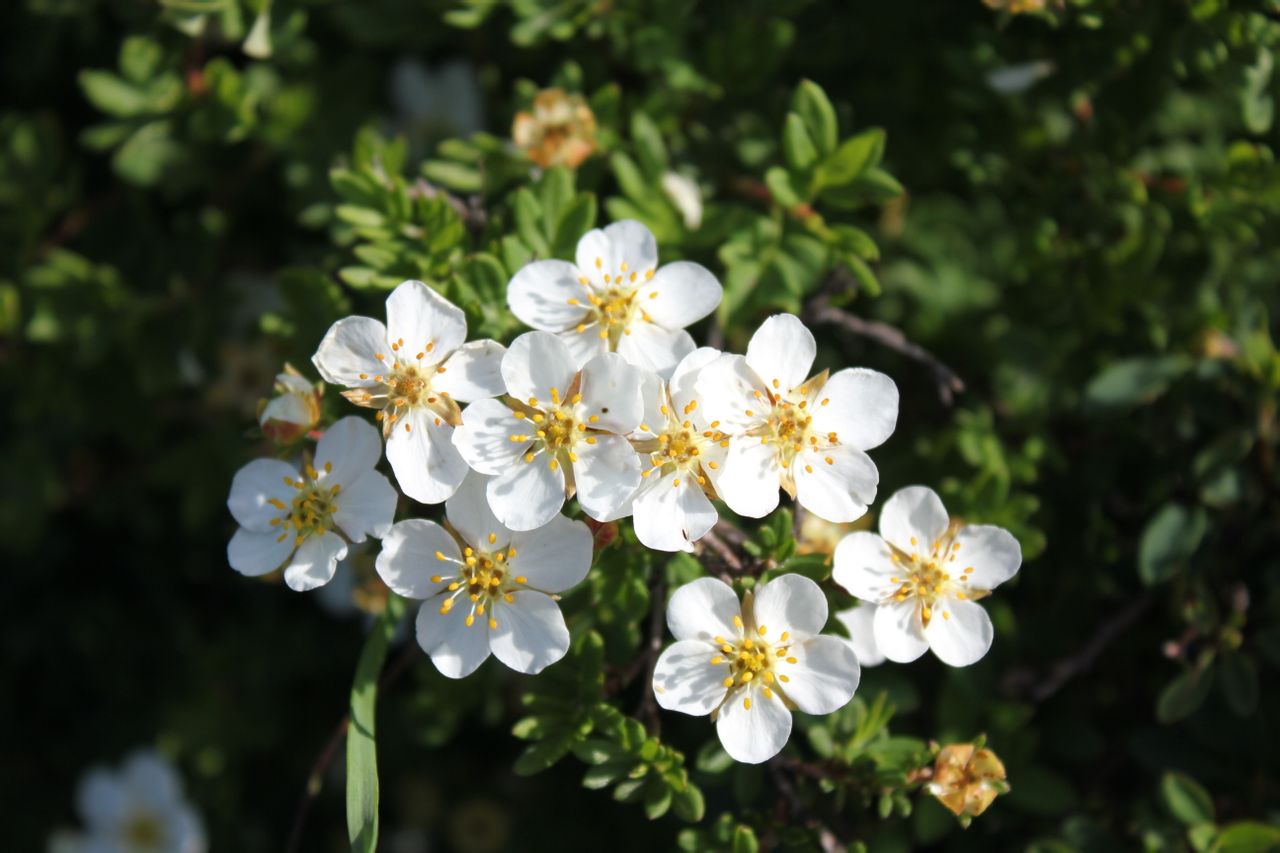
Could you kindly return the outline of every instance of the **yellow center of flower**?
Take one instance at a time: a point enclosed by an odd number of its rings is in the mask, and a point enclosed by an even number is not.
[[[762,625],[751,631],[745,627],[740,616],[734,615],[734,624],[738,631],[737,637],[714,637],[719,650],[709,661],[714,666],[728,666],[728,673],[721,683],[730,690],[725,702],[736,701],[736,694],[756,682],[767,700],[772,699],[776,685],[790,682],[790,677],[781,671],[786,665],[795,665],[798,659],[790,654],[791,639],[789,632],[783,631],[774,642],[767,638],[767,626]],[[751,710],[750,695],[743,697],[744,709]]]
[[[642,322],[653,322],[643,308],[643,301],[657,297],[657,292],[641,293],[641,287],[653,277],[655,270],[651,269],[641,273],[631,269],[624,261],[616,271],[602,271],[604,286],[597,285],[586,276],[580,276],[578,281],[587,290],[588,316],[575,328],[578,333],[585,332],[590,325],[598,326],[598,337],[607,341],[610,351],[615,351],[622,336],[631,334],[631,326],[638,316]],[[604,270],[603,258],[595,258],[596,270]],[[581,300],[574,298],[567,300],[569,305],[582,306]]]
[[[388,436],[409,409],[422,407],[430,410],[437,426],[444,422],[457,423],[459,407],[446,392],[433,389],[432,382],[437,375],[447,371],[447,366],[433,363],[430,358],[435,348],[434,340],[417,347],[407,345],[402,337],[391,344],[391,354],[377,353],[374,357],[384,365],[385,373],[375,373],[372,377],[377,384],[368,388],[356,388],[342,394],[358,405],[379,409],[376,417],[383,425],[384,435]],[[412,425],[405,421],[403,428],[407,433],[412,431]],[[358,379],[365,380],[371,377],[363,372]]]
[[[281,531],[276,541],[283,542],[291,536],[295,538],[295,547],[301,545],[308,537],[321,535],[334,527],[334,515],[338,509],[337,497],[342,487],[337,484],[327,487],[318,482],[321,474],[308,461],[304,466],[305,476],[296,478],[284,477],[285,484],[295,489],[296,493],[289,503],[273,497],[268,499],[267,503],[282,513],[270,521],[271,526]],[[332,463],[325,462],[324,473],[329,474],[332,470]]]
[[[728,436],[718,430],[719,422],[713,422],[708,429],[700,430],[687,417],[683,419],[673,411],[670,405],[664,404],[659,409],[665,420],[665,425],[657,435],[655,447],[649,451],[651,468],[641,472],[643,477],[649,477],[656,472],[662,477],[674,471],[687,472],[700,486],[707,487],[707,479],[703,472],[703,454],[708,447],[718,444],[728,447]],[[681,415],[688,416],[697,409],[698,402],[695,398],[685,405]],[[641,424],[639,430],[646,432],[655,432],[648,424]],[[717,467],[717,463],[708,460],[704,463],[713,470]],[[682,481],[678,478],[673,481],[673,486],[678,487]]]
[[[468,546],[464,548],[462,561],[437,551],[435,555],[438,561],[454,564],[452,572],[432,576],[432,583],[442,583],[448,578],[454,578],[449,583],[439,611],[441,615],[448,615],[455,607],[455,602],[462,600],[467,606],[460,609],[466,612],[465,623],[469,628],[479,619],[488,615],[487,623],[490,630],[499,626],[492,609],[498,599],[513,604],[515,589],[526,588],[527,580],[524,576],[514,575],[508,562],[518,554],[514,547],[497,545],[498,536],[497,532],[488,534],[486,546],[479,549]]]
[[[127,819],[122,828],[122,840],[128,850],[136,850],[141,851],[158,849],[164,840],[164,833],[160,822],[150,814],[136,813]]]
[[[600,420],[599,415],[589,414],[581,402],[583,397],[578,393],[563,399],[558,388],[551,387],[549,403],[531,397],[512,412],[515,417],[529,423],[528,431],[509,434],[509,440],[514,443],[530,443],[523,456],[524,462],[531,463],[540,454],[545,453],[551,470],[555,470],[561,465],[577,462],[578,458],[574,448],[581,442],[591,446],[597,443],[595,424]]]
[[[829,405],[829,398],[811,399],[811,386],[819,379],[812,379],[794,389],[785,390],[780,387],[780,381],[775,377],[771,382],[771,388],[753,392],[760,408],[747,408],[744,413],[749,417],[758,418],[763,414],[763,423],[750,430],[747,434],[759,437],[761,444],[773,444],[783,470],[789,469],[796,457],[806,450],[823,451],[840,446],[837,432],[819,433],[812,428],[813,408]],[[834,458],[824,454],[823,459],[826,465],[834,465]],[[806,463],[805,470],[812,474],[813,466]]]
[[[921,550],[916,536],[910,539],[912,551],[908,553],[891,546],[890,559],[903,567],[903,574],[890,577],[890,583],[898,586],[883,603],[902,603],[912,599],[917,600],[923,624],[927,626],[937,611],[946,619],[950,619],[950,612],[944,609],[936,610],[939,601],[952,597],[962,600],[970,598],[968,583],[973,567],[965,567],[953,576],[950,564],[957,560],[961,545],[953,539],[958,526],[953,524],[943,536],[935,540],[927,552]]]

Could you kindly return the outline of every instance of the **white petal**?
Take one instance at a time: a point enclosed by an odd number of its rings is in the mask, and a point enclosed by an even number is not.
[[[745,357],[748,364],[761,379],[770,384],[776,379],[781,390],[786,391],[801,385],[808,376],[816,354],[816,343],[813,335],[796,316],[788,314],[780,314],[768,318],[751,337]]]
[[[726,665],[712,666],[709,661],[718,653],[715,647],[705,642],[694,640],[677,641],[662,652],[654,668],[652,688],[658,704],[665,709],[697,716],[709,715],[722,702],[726,693],[722,680],[728,676],[729,669]]]
[[[344,488],[374,468],[382,454],[382,440],[377,428],[361,418],[354,416],[347,416],[339,420],[327,429],[317,444],[314,466],[321,473],[320,480],[329,486],[339,484]],[[331,465],[332,469],[326,472],[326,465]]]
[[[797,501],[820,518],[835,523],[843,523],[855,520],[865,514],[868,506],[875,498],[878,482],[878,471],[873,461],[862,451],[843,444],[826,449],[808,449],[797,457],[793,464],[792,473],[796,486]]]
[[[725,354],[705,365],[699,372],[694,385],[706,422],[719,421],[718,428],[729,434],[738,434],[765,422],[768,407],[755,394],[763,395],[766,389],[762,381],[750,367],[742,356]]]
[[[833,579],[854,596],[866,602],[879,603],[891,595],[900,587],[901,583],[894,583],[889,579],[899,576],[902,568],[891,559],[892,551],[881,537],[868,531],[856,531],[847,535],[837,544],[833,559]]]
[[[455,428],[425,407],[412,407],[396,423],[386,441],[386,454],[401,490],[410,497],[422,503],[433,504],[443,501],[453,494],[467,473],[467,465],[453,439]]]
[[[813,429],[820,434],[836,432],[841,443],[863,451],[879,446],[893,433],[897,422],[899,407],[899,391],[894,381],[883,373],[863,368],[850,368],[835,372],[814,398],[820,402],[813,404]]]
[[[598,434],[594,446],[580,441],[576,446],[577,461],[572,464],[579,503],[586,514],[598,520],[615,514],[633,495],[640,483],[640,464],[638,454],[626,439],[616,435]]]
[[[936,601],[929,624],[923,631],[930,648],[942,662],[954,667],[968,666],[978,661],[987,653],[993,642],[993,626],[987,613],[980,605],[972,601],[952,599]]]
[[[313,364],[327,383],[351,387],[361,387],[376,384],[374,377],[384,371],[384,362],[377,359],[377,355],[390,356],[386,327],[381,322],[367,317],[353,316],[336,321],[326,333],[312,359]]]
[[[771,640],[784,632],[790,632],[795,642],[800,642],[819,633],[826,624],[828,613],[827,601],[818,584],[809,578],[796,574],[782,574],[757,588],[752,606],[755,627],[765,626],[767,630],[766,638]]]
[[[328,583],[333,577],[339,560],[343,559],[347,553],[347,545],[341,537],[331,531],[327,531],[318,536],[309,536],[299,547],[292,560],[285,570],[284,577],[287,586],[297,591],[308,591]]]
[[[239,524],[248,530],[259,532],[268,532],[275,529],[270,524],[271,520],[282,515],[284,511],[270,505],[267,501],[274,499],[288,506],[296,493],[296,489],[284,481],[294,482],[298,477],[298,471],[292,466],[276,459],[255,459],[239,469],[233,478],[228,501],[228,507],[232,515]]]
[[[638,321],[629,327],[618,343],[617,352],[629,363],[640,369],[654,372],[665,378],[669,376],[681,359],[695,349],[694,341],[685,329],[668,329],[653,323]]]
[[[860,680],[860,669],[858,660],[849,644],[837,637],[821,635],[811,638],[790,648],[790,655],[798,660],[796,664],[779,663],[778,671],[789,676],[791,681],[778,685],[799,710],[811,714],[829,714],[846,705],[852,698]]]
[[[554,334],[534,330],[519,336],[512,342],[503,360],[501,370],[508,393],[522,402],[534,398],[545,403],[551,399],[550,388],[556,388],[559,395],[564,394],[578,369],[566,344]]]
[[[507,289],[507,302],[512,313],[525,324],[535,329],[553,332],[565,331],[574,328],[587,316],[589,303],[587,289],[578,281],[580,273],[574,265],[562,260],[539,260],[527,264],[519,270],[511,280]]]
[[[675,471],[662,477],[652,476],[642,483],[633,503],[634,527],[637,537],[648,548],[665,551],[693,551],[691,543],[701,538],[713,527],[718,517],[716,510],[690,472]]]
[[[949,517],[943,503],[934,491],[924,486],[910,486],[896,492],[883,504],[879,525],[881,535],[892,544],[908,554],[918,551],[927,552],[932,548],[932,543],[946,532],[949,524]]]
[[[474,471],[468,474],[455,493],[446,501],[445,510],[448,521],[467,543],[480,548],[505,547],[511,542],[512,532],[500,522],[490,507],[487,494],[488,484],[491,478]],[[490,545],[487,540],[490,534],[495,534],[494,544]]]
[[[711,347],[701,347],[684,356],[674,370],[668,384],[672,400],[678,412],[683,412],[690,403],[697,399],[696,384],[703,368],[720,358],[723,353]],[[691,414],[699,426],[709,423],[709,419],[705,417],[705,408],[700,401]]]
[[[576,249],[576,262],[579,270],[598,285],[603,285],[603,274],[616,275],[620,272],[636,272],[642,277],[647,272],[656,268],[658,259],[656,239],[646,226],[633,220],[625,220],[611,224],[603,229],[594,229],[581,238]],[[621,268],[625,262],[626,269]]]
[[[97,829],[112,828],[125,818],[128,801],[126,790],[114,773],[102,767],[95,767],[86,772],[78,784],[76,795],[77,809],[87,826],[92,830]]]
[[[466,343],[455,350],[440,366],[444,372],[438,372],[432,380],[432,388],[460,402],[464,402],[503,395],[505,386],[501,373],[501,365],[507,349],[493,340],[483,339]]]
[[[530,588],[550,593],[560,593],[580,583],[586,576],[591,566],[593,555],[593,536],[585,523],[569,519],[562,515],[556,515],[548,524],[534,530],[514,534],[511,543],[517,554],[508,561],[512,575],[525,577]]]
[[[232,568],[245,576],[254,577],[262,575],[279,568],[292,553],[295,547],[293,536],[285,535],[284,540],[280,540],[281,533],[274,529],[268,532],[260,532],[250,531],[244,528],[238,528],[229,542],[227,551],[228,561]]]
[[[792,725],[791,714],[775,691],[771,699],[753,685],[750,689],[732,692],[721,709],[717,721],[717,733],[726,752],[738,762],[753,764],[759,764],[777,755],[787,743]],[[749,710],[744,706],[747,698],[752,702]]]
[[[429,350],[435,357],[442,358],[462,345],[466,338],[466,322],[464,313],[421,281],[409,280],[398,285],[387,298],[387,341],[394,343],[404,340],[400,351],[412,354]]]
[[[746,517],[759,518],[767,515],[778,507],[781,471],[773,445],[763,445],[758,437],[736,436],[730,440],[730,445],[718,478],[716,488],[721,498],[735,512]]]
[[[156,812],[170,811],[181,802],[181,782],[173,766],[159,755],[151,750],[141,750],[131,754],[122,768],[122,778],[132,801]]]
[[[697,640],[711,644],[717,636],[728,637],[740,634],[734,623],[734,617],[740,617],[740,601],[730,586],[715,578],[703,577],[683,585],[672,594],[667,607],[667,624],[673,636],[678,640]]]
[[[662,409],[669,406],[669,402],[666,383],[654,372],[647,370],[640,370],[640,389],[642,405],[641,425],[649,429],[638,429],[636,434],[637,438],[652,438],[662,431],[667,423],[668,415],[663,413]]]
[[[427,599],[439,593],[457,576],[457,566],[461,559],[461,553],[453,537],[439,525],[432,521],[423,519],[407,519],[396,523],[382,540],[382,548],[376,559],[375,566],[378,575],[390,589],[401,596],[417,599]],[[443,553],[448,560],[441,562],[436,553]],[[441,581],[432,581],[432,577],[441,577]]]
[[[571,360],[576,369],[580,369],[594,358],[610,351],[608,339],[599,336],[600,326],[595,323],[585,325],[579,332],[576,327],[557,335],[568,348]]]
[[[925,637],[917,600],[913,598],[900,603],[892,602],[882,604],[877,607],[873,622],[875,641],[887,659],[900,663],[907,663],[918,659],[929,647],[929,642]]]
[[[381,538],[392,527],[398,499],[398,495],[385,476],[378,472],[370,470],[344,489],[337,497],[337,509],[334,514],[334,520],[352,543],[364,542],[366,535]]]
[[[560,511],[565,499],[565,484],[563,468],[550,469],[546,454],[539,454],[530,462],[514,462],[505,473],[499,475],[488,483],[487,492],[490,506],[497,517],[505,526],[513,531],[531,530],[546,524]]]
[[[700,264],[686,261],[678,261],[663,266],[649,282],[640,286],[638,298],[643,309],[657,323],[670,329],[684,328],[707,316],[719,305],[722,295],[722,287],[713,274]]]
[[[885,661],[885,657],[876,644],[873,625],[876,608],[875,604],[864,603],[856,607],[836,612],[835,616],[845,627],[849,634],[848,642],[862,667],[872,667],[880,665]]]
[[[991,525],[966,525],[957,532],[953,545],[960,545],[954,552],[956,559],[955,566],[969,568],[968,586],[975,589],[991,590],[1013,577],[1019,570],[1022,557],[1020,544],[1016,538],[1005,529]]]
[[[498,625],[490,631],[490,644],[493,654],[510,668],[528,674],[535,674],[563,658],[569,647],[570,636],[559,607],[549,595],[533,590],[519,590],[513,593],[514,603],[496,605],[491,615]]]
[[[310,427],[313,421],[312,410],[306,397],[293,393],[287,393],[271,399],[264,408],[259,417],[259,425],[265,425],[272,421],[295,424],[305,427]]]
[[[582,370],[582,381],[581,385],[582,403],[588,414],[598,416],[599,420],[592,425],[596,428],[623,435],[632,432],[639,425],[643,411],[643,405],[640,391],[641,383],[641,372],[618,354],[607,353],[589,361]]]
[[[438,596],[424,602],[419,610],[416,622],[416,632],[419,645],[427,653],[438,670],[447,677],[457,679],[472,674],[490,655],[489,629],[485,617],[477,618],[469,628],[464,622],[469,610],[460,604],[446,614],[439,613],[443,597]]]
[[[532,431],[527,420],[517,419],[506,405],[495,399],[475,401],[461,412],[462,424],[453,431],[452,442],[467,464],[479,472],[487,474],[499,474],[510,471],[527,450],[531,442],[512,442],[509,436],[527,434]]]

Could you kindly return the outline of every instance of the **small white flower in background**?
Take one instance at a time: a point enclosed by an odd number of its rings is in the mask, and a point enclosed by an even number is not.
[[[342,394],[357,405],[377,409],[387,442],[386,454],[402,492],[423,503],[440,503],[454,492],[465,476],[468,468],[450,441],[459,419],[458,403],[493,396],[503,392],[499,368],[505,349],[491,339],[465,343],[467,328],[463,312],[419,281],[406,281],[395,288],[386,301],[387,325],[368,317],[352,316],[338,321],[329,329],[312,360],[325,381],[351,388]]]
[[[312,382],[300,374],[292,365],[286,364],[283,372],[277,375],[275,386],[276,396],[266,403],[259,416],[259,424],[266,436],[278,442],[290,442],[307,433],[319,422],[321,411],[320,405],[321,393]]]
[[[625,436],[636,429],[641,419],[641,373],[616,354],[599,355],[579,371],[566,343],[556,336],[543,332],[529,332],[514,340],[500,365],[509,398],[474,401],[462,414],[462,424],[452,436],[463,459],[476,471],[494,476],[486,488],[490,504],[499,521],[513,530],[533,530],[551,521],[574,491],[585,513],[598,520],[607,520],[626,504],[640,482],[640,461]]]
[[[836,549],[833,579],[859,599],[876,604],[873,625],[875,643],[889,660],[910,663],[930,648],[939,659],[950,666],[967,666],[983,658],[993,642],[993,626],[987,613],[976,601],[1016,574],[1022,561],[1019,542],[1007,531],[996,526],[953,523],[939,497],[928,487],[914,486],[898,491],[884,503],[880,518],[880,535],[865,531],[849,534]]]
[[[476,670],[491,653],[513,670],[533,674],[563,658],[571,638],[557,604],[558,594],[581,582],[592,565],[592,534],[585,524],[556,514],[547,525],[531,531],[515,532],[503,525],[491,512],[486,494],[487,477],[472,473],[444,506],[450,531],[430,520],[411,519],[398,522],[384,538],[375,568],[392,591],[407,597],[425,600],[416,619],[418,641],[442,674],[459,679]]]
[[[722,355],[713,348],[699,348],[684,358],[675,369],[669,384],[651,372],[644,372],[641,389],[645,418],[631,438],[642,459],[642,482],[631,503],[635,531],[642,544],[652,549],[668,551],[692,551],[692,544],[708,532],[719,517],[709,498],[716,496],[715,485],[725,456],[728,439],[707,421],[693,390],[698,371]]]
[[[119,770],[97,767],[88,771],[80,781],[77,792],[77,809],[84,824],[84,833],[56,838],[53,848],[61,851],[87,853],[205,853],[207,842],[200,817],[184,798],[181,781],[173,765],[153,751],[137,751],[130,755]]]
[[[697,263],[677,261],[658,268],[657,244],[652,233],[640,222],[625,220],[589,232],[577,243],[576,264],[560,260],[533,261],[517,272],[507,287],[508,304],[515,316],[534,329],[556,333],[567,343],[579,368],[601,353],[617,352],[630,363],[668,378],[678,362],[696,347],[685,327],[711,314],[721,300],[722,288],[712,273]]]
[[[894,381],[880,372],[859,368],[843,369],[830,376],[825,371],[807,379],[816,354],[816,339],[798,318],[785,314],[768,318],[750,339],[746,356],[726,355],[702,370],[695,386],[710,419],[732,437],[717,488],[730,509],[747,517],[763,517],[778,507],[780,486],[793,496],[799,504],[829,522],[849,522],[863,515],[875,496],[879,477],[875,464],[864,451],[880,445],[891,435],[897,422],[899,395]]]
[[[675,172],[668,171],[663,176],[661,185],[665,194],[680,213],[686,227],[691,230],[697,230],[701,225],[703,214],[701,192],[696,182],[685,176]]]
[[[864,667],[873,667],[882,664],[887,659],[876,644],[873,627],[877,605],[864,602],[859,606],[836,612],[835,616],[844,626],[849,634],[849,643],[858,658],[860,665]]]
[[[786,574],[767,582],[745,597],[741,605],[730,586],[714,578],[700,578],[675,590],[667,609],[668,626],[677,641],[662,653],[655,668],[652,688],[661,707],[693,715],[712,715],[725,751],[737,761],[756,764],[770,759],[786,745],[792,727],[791,708],[810,714],[829,714],[850,702],[861,675],[856,655],[843,639],[819,634],[827,621],[827,601],[816,583],[800,575]]]
[[[1029,62],[1005,66],[989,71],[985,77],[990,88],[998,93],[1008,95],[1017,94],[1029,89],[1036,83],[1052,74],[1055,69],[1054,63],[1044,60]]]
[[[276,459],[256,459],[239,470],[233,479],[227,507],[240,525],[227,547],[230,566],[249,577],[265,574],[287,563],[283,577],[290,588],[300,591],[311,590],[332,580],[338,561],[347,555],[347,542],[362,543],[369,534],[380,539],[392,525],[398,495],[386,478],[373,469],[382,452],[377,429],[357,417],[345,417],[328,428],[317,444],[314,463],[305,463],[302,469]]]

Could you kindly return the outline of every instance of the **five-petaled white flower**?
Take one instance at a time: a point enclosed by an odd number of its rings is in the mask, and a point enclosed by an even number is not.
[[[988,613],[975,601],[1017,573],[1021,563],[1021,545],[1007,530],[991,525],[963,525],[951,521],[939,497],[928,487],[914,486],[899,490],[882,506],[879,535],[865,531],[854,532],[841,541],[834,555],[833,579],[858,598],[877,604],[873,623],[875,642],[887,658],[896,662],[912,662],[930,648],[948,666],[968,666],[983,657],[991,646],[994,631]]]
[[[713,312],[721,300],[722,287],[711,272],[697,263],[678,261],[658,268],[657,243],[652,233],[638,221],[626,220],[586,233],[577,244],[576,264],[560,260],[535,260],[518,271],[509,284],[507,294],[510,310],[522,321],[537,330],[557,333],[568,345],[579,368],[601,353],[617,352],[630,363],[668,377],[679,361],[696,347],[686,327]]]
[[[880,372],[859,368],[843,369],[831,376],[825,371],[807,379],[817,351],[814,337],[798,318],[785,314],[768,318],[750,339],[746,356],[726,355],[702,370],[695,386],[709,419],[720,422],[718,428],[732,436],[717,488],[727,505],[742,516],[763,517],[778,507],[780,486],[811,512],[831,522],[849,522],[863,515],[875,496],[879,477],[875,464],[864,451],[880,445],[891,435],[897,422],[899,395],[894,381]]]
[[[183,796],[181,780],[170,763],[153,751],[137,751],[130,755],[118,772],[101,766],[89,770],[81,780],[77,793],[77,809],[84,823],[85,832],[60,841],[55,849],[91,853],[203,853],[208,847],[200,817]]]
[[[874,621],[877,608],[875,604],[864,602],[858,606],[838,611],[834,615],[844,626],[849,634],[848,642],[855,653],[862,667],[873,667],[881,664],[887,659],[876,643],[874,633]]]
[[[644,372],[641,386],[645,418],[631,438],[642,459],[642,481],[630,505],[636,535],[645,547],[668,551],[692,551],[692,544],[712,529],[719,515],[709,499],[716,495],[715,487],[727,450],[728,438],[706,419],[693,390],[698,371],[722,355],[718,350],[703,347],[682,358],[668,383],[650,371]]]
[[[397,285],[386,301],[387,325],[369,317],[353,316],[338,321],[329,329],[312,360],[325,381],[350,388],[342,394],[358,405],[377,409],[387,443],[386,454],[402,492],[423,503],[440,503],[453,493],[466,475],[467,467],[450,440],[459,417],[458,403],[503,393],[499,368],[505,349],[490,339],[465,342],[468,327],[462,311],[418,280]]]
[[[523,334],[512,343],[500,366],[509,398],[475,401],[462,412],[462,425],[454,432],[454,442],[466,462],[478,472],[495,476],[486,487],[490,504],[499,521],[513,530],[532,530],[550,522],[575,490],[580,505],[591,518],[606,519],[622,508],[640,483],[640,465],[636,452],[624,436],[636,430],[641,418],[640,371],[612,352],[595,357],[579,371],[566,343],[554,335],[536,331]]]
[[[425,599],[417,618],[417,639],[441,673],[452,678],[466,677],[492,654],[513,670],[533,674],[564,657],[571,639],[556,601],[560,593],[582,581],[592,563],[592,535],[585,524],[557,514],[548,524],[533,531],[515,532],[503,525],[491,512],[486,495],[486,477],[472,473],[445,505],[449,530],[429,520],[411,519],[398,522],[385,537],[375,568],[390,588],[405,597]]]
[[[256,459],[239,470],[233,479],[227,507],[240,526],[228,544],[228,559],[233,568],[248,576],[262,575],[288,563],[284,575],[287,585],[300,592],[318,587],[332,580],[338,561],[347,554],[348,541],[358,544],[369,535],[379,538],[391,527],[398,498],[387,478],[373,469],[382,452],[377,429],[357,417],[346,417],[331,425],[318,442],[314,463],[305,463],[301,472],[295,466],[276,459]]]
[[[718,736],[728,755],[744,763],[760,763],[776,755],[787,743],[792,725],[790,708],[813,714],[829,714],[850,702],[860,679],[859,663],[852,649],[841,638],[819,635],[827,620],[827,602],[816,583],[800,575],[783,574],[744,596],[741,607],[731,587],[714,578],[701,578],[677,589],[667,607],[668,626],[677,641],[662,653],[655,668],[652,686],[660,706],[692,715],[710,715],[716,720]]]

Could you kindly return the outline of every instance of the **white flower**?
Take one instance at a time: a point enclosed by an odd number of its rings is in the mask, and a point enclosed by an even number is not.
[[[636,429],[641,419],[641,373],[616,354],[598,355],[579,372],[567,346],[559,337],[543,332],[529,332],[515,339],[502,361],[501,372],[509,398],[473,402],[462,414],[462,424],[454,433],[454,443],[467,463],[477,471],[494,476],[486,488],[490,504],[499,521],[513,530],[533,530],[551,521],[574,490],[584,511],[594,519],[605,520],[622,508],[640,483],[639,456],[624,436]]]
[[[85,832],[66,843],[62,849],[82,851],[86,853],[202,853],[208,848],[200,817],[183,796],[181,781],[172,765],[158,754],[150,751],[137,751],[129,756],[118,772],[102,767],[90,769],[81,780],[77,792],[77,809],[85,825]]]
[[[425,600],[417,617],[417,639],[442,674],[452,678],[463,678],[481,665],[491,652],[512,669],[533,675],[564,656],[571,640],[557,603],[558,594],[584,579],[592,562],[592,535],[585,524],[557,514],[547,525],[527,532],[513,532],[491,513],[486,495],[487,477],[472,473],[444,506],[451,532],[431,521],[414,518],[397,523],[386,536],[376,563],[378,573],[392,590],[403,596]]]
[[[665,194],[680,213],[687,228],[694,231],[700,227],[703,215],[701,192],[696,182],[689,178],[676,172],[669,171],[663,174],[661,185]]]
[[[709,499],[715,496],[715,484],[725,457],[728,439],[706,420],[693,390],[698,371],[722,355],[713,348],[699,348],[681,360],[668,384],[652,372],[644,372],[641,389],[644,405],[644,419],[631,439],[645,461],[641,484],[630,506],[638,539],[647,547],[667,551],[692,551],[692,544],[712,529],[719,515]]]
[[[679,588],[672,596],[667,609],[668,626],[677,641],[662,653],[655,668],[653,682],[656,699],[663,708],[693,715],[712,715],[725,752],[738,761],[758,764],[776,755],[787,742],[792,725],[790,708],[811,714],[828,714],[845,705],[853,696],[860,678],[859,662],[847,643],[838,637],[819,635],[827,620],[827,602],[816,583],[800,575],[786,573],[748,593],[741,606],[731,587],[714,578],[701,578]]]
[[[885,503],[880,516],[880,536],[864,530],[850,534],[836,547],[833,579],[859,599],[877,604],[873,622],[875,643],[889,660],[910,663],[930,648],[946,665],[967,666],[982,658],[991,646],[994,631],[988,614],[976,601],[1017,573],[1022,559],[1019,542],[1006,530],[992,525],[962,525],[952,522],[939,497],[930,488],[915,486],[899,490]]]
[[[557,333],[569,346],[578,367],[604,352],[617,352],[630,363],[668,378],[677,363],[696,347],[685,327],[710,314],[721,301],[722,287],[710,271],[693,262],[678,261],[658,269],[657,245],[653,234],[639,222],[625,220],[589,232],[577,243],[576,264],[560,260],[533,261],[518,271],[509,284],[507,294],[509,308],[523,322],[537,330]]]
[[[859,606],[839,611],[834,615],[845,627],[849,634],[848,643],[855,653],[862,667],[873,667],[881,664],[887,659],[876,643],[873,626],[877,605],[869,603],[863,603]]]
[[[332,580],[338,561],[347,555],[347,542],[360,543],[369,535],[380,539],[392,525],[398,495],[385,477],[373,469],[380,456],[381,445],[376,428],[356,417],[345,417],[330,427],[318,441],[314,464],[305,463],[301,472],[295,466],[276,459],[256,459],[239,470],[233,479],[227,507],[240,525],[227,547],[231,567],[248,576],[262,575],[288,563],[284,575],[287,585],[298,591],[311,590]]]
[[[752,337],[745,356],[727,355],[702,370],[695,386],[709,419],[719,422],[719,429],[733,436],[717,487],[727,505],[742,516],[764,517],[778,506],[780,486],[816,515],[831,522],[849,522],[863,515],[875,496],[879,477],[875,464],[864,451],[882,444],[894,431],[898,413],[898,387],[883,373],[861,368],[846,369],[829,376],[825,371],[806,380],[817,350],[813,335],[795,316],[784,314],[767,319]]]
[[[326,381],[353,389],[343,394],[355,404],[376,409],[387,441],[386,454],[402,492],[423,503],[440,503],[453,493],[466,475],[467,467],[450,441],[459,416],[458,403],[493,396],[503,391],[499,367],[505,349],[492,340],[465,342],[467,331],[464,313],[420,281],[405,281],[390,294],[386,303],[387,325],[366,317],[346,317],[331,326],[312,361]]]
[[[314,427],[320,419],[320,395],[315,386],[290,365],[286,364],[283,372],[277,375],[275,389],[277,396],[268,401],[259,416],[259,423],[265,435],[278,441],[287,442],[299,437]]]

